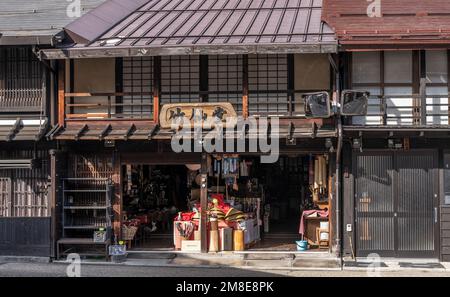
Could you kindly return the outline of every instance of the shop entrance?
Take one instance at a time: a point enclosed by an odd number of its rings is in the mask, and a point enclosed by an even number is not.
[[[127,164],[122,166],[122,180],[123,214],[122,237],[127,243],[128,247],[137,250],[172,250],[175,248],[174,241],[174,229],[180,226],[174,225],[174,220],[179,213],[185,213],[192,208],[190,200],[191,189],[200,188],[194,184],[196,175],[192,175],[196,172],[188,169],[189,166],[197,167],[197,165],[159,165],[137,164]],[[194,233],[194,230],[186,230],[186,232]]]
[[[305,242],[303,246],[310,251],[326,250],[329,246],[329,192],[331,183],[329,177],[329,157],[325,155],[284,155],[279,158],[278,162],[271,164],[261,163],[260,156],[217,156],[213,159],[212,182],[214,186],[218,186],[218,190],[233,207],[244,212],[248,220],[254,217],[254,221],[258,226],[258,232],[253,236],[245,239],[246,249],[250,251],[287,251],[291,252],[299,250],[298,246],[302,240]],[[226,162],[233,162],[234,157],[239,166],[235,172],[222,168]]]
[[[126,241],[129,249],[163,251],[201,252],[202,244],[202,234],[209,252],[233,251],[266,252],[328,251],[330,244],[330,213],[331,171],[329,154],[282,155],[275,164],[262,164],[260,155],[208,154],[205,174],[200,174],[200,164],[179,162],[171,165],[158,165],[154,163],[123,163],[121,167],[122,201],[122,239]],[[204,232],[200,231],[201,212],[206,214]],[[208,206],[205,213],[201,209],[201,193],[206,193],[204,205]],[[206,180],[207,190],[201,191],[202,181]]]

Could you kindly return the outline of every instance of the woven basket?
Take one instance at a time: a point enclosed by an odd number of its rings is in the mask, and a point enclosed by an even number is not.
[[[137,232],[138,228],[139,227],[131,226],[124,226],[126,225],[122,226],[122,240],[129,241],[129,240],[133,240]]]

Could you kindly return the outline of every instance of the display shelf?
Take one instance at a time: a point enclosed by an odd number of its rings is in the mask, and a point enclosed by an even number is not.
[[[62,239],[58,240],[58,255],[64,255],[66,250],[77,249],[84,246],[86,247],[104,245],[106,249],[101,249],[100,251],[107,249],[111,242],[110,237],[112,233],[112,203],[113,187],[110,179],[98,179],[68,178],[62,180]],[[103,242],[94,242],[94,231],[101,229],[105,229],[107,236],[107,240]],[[98,255],[103,253],[93,253],[92,251],[86,252],[81,248],[78,254],[89,255]],[[91,235],[92,233],[92,238],[85,238]],[[60,251],[63,247],[65,251]]]
[[[62,227],[65,229],[69,229],[73,230],[78,229],[91,229],[95,230],[101,228],[105,228],[109,227],[107,225],[103,226],[87,225],[81,225],[79,226],[66,226]]]

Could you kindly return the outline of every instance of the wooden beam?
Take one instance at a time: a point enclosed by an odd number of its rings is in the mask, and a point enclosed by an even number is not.
[[[113,152],[113,169],[112,180],[114,187],[114,194],[112,203],[113,209],[113,215],[112,222],[115,239],[122,239],[122,235],[121,231],[122,225],[122,219],[123,200],[121,168],[121,154],[117,152]]]
[[[78,131],[74,137],[75,140],[78,141],[84,132],[88,129],[88,125],[86,124],[82,126]]]
[[[105,140],[104,139],[109,132],[112,128],[112,125],[110,124],[108,124],[102,131],[99,136],[100,141],[101,140]]]
[[[58,63],[58,123],[61,127],[65,126],[65,75],[65,60],[59,60]]]
[[[230,45],[226,44],[220,45],[216,44],[204,45],[194,45],[190,44],[186,46],[182,46],[144,47],[112,48],[98,47],[83,47],[67,49],[46,49],[40,51],[42,58],[47,60],[84,58],[119,57],[165,56],[182,55],[243,55],[251,53],[254,54],[275,54],[331,53],[338,53],[338,46],[337,42],[333,41],[329,43],[303,44],[254,44]]]
[[[248,73],[248,55],[243,55],[243,75],[242,80],[243,78],[242,84],[243,84],[242,105],[242,114],[244,118],[248,118],[249,114],[249,104],[248,100],[249,92],[248,84],[249,86]]]
[[[126,132],[123,138],[124,138],[124,139],[126,142],[133,133],[136,129],[135,125],[133,124],[131,124],[131,125]]]
[[[158,125],[155,125],[150,131],[148,136],[148,140],[152,140],[154,135],[155,135],[157,128],[158,130]]]
[[[154,57],[153,68],[153,119],[155,123],[159,123],[159,113],[160,101],[161,73],[161,57]]]

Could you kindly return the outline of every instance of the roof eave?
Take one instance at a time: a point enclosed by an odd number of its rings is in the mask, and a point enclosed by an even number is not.
[[[290,44],[266,44],[244,45],[203,45],[181,46],[142,47],[106,47],[84,48],[54,49],[42,50],[40,53],[42,59],[54,60],[59,59],[99,58],[106,57],[123,57],[146,56],[162,56],[185,55],[227,55],[250,54],[273,54],[316,53],[338,53],[338,46],[337,42],[331,42],[329,43],[312,43]]]

